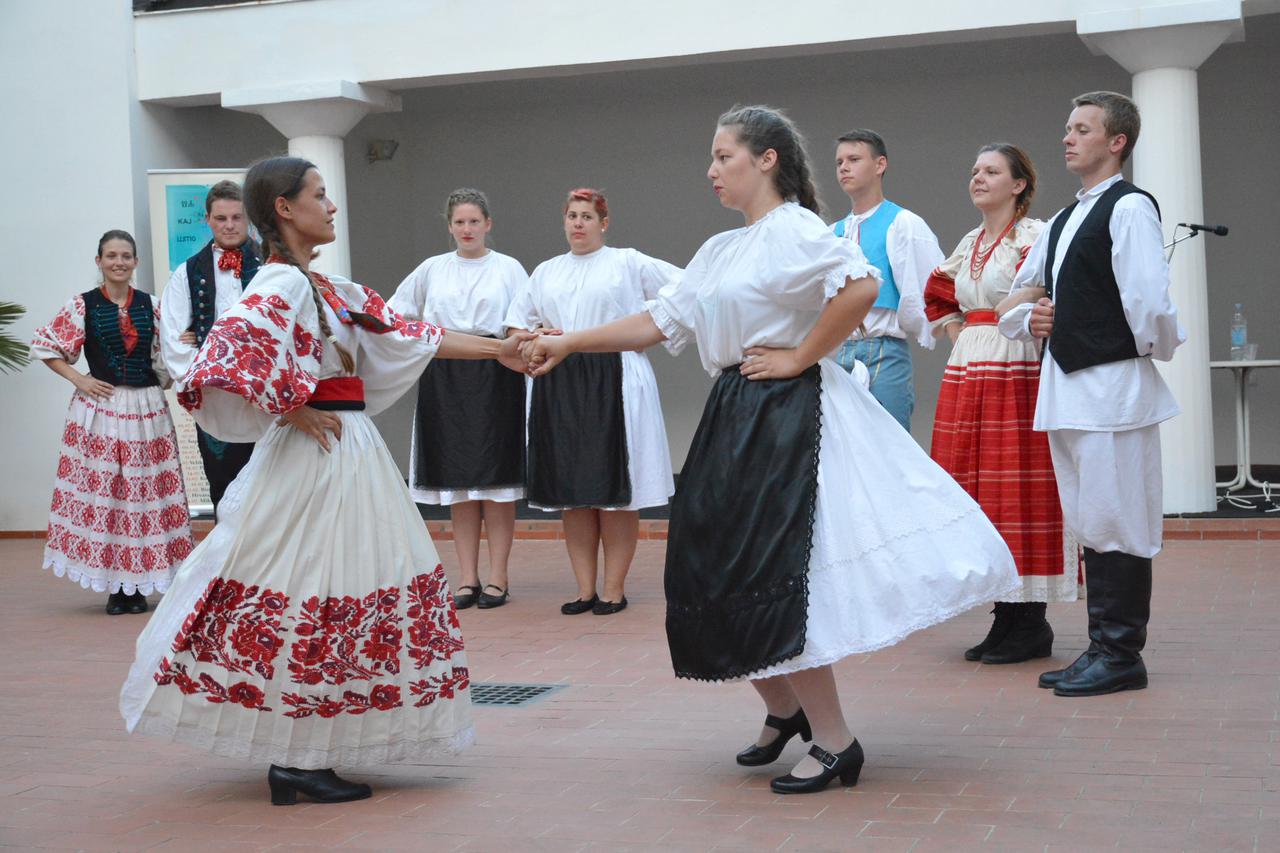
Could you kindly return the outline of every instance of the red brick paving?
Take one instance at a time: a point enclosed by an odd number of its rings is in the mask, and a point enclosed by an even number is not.
[[[984,634],[988,616],[981,608],[879,653],[847,659],[836,667],[851,725],[866,747],[868,763],[857,787],[798,797],[773,796],[767,781],[802,753],[793,743],[775,768],[740,769],[732,755],[752,737],[763,714],[749,686],[678,682],[671,676],[662,628],[661,541],[642,541],[628,591],[631,609],[612,617],[560,616],[557,605],[574,591],[560,542],[519,541],[515,550],[512,602],[502,609],[461,613],[476,680],[567,683],[571,687],[525,709],[476,708],[478,746],[451,763],[398,765],[350,775],[373,783],[375,798],[357,804],[269,806],[263,770],[123,732],[115,698],[144,617],[105,617],[100,597],[39,571],[40,540],[0,540],[0,684],[0,846],[115,851],[312,849],[517,851],[654,850],[906,851],[1280,850],[1280,541],[1173,541],[1157,560],[1149,690],[1091,699],[1064,700],[1034,686],[1039,670],[1072,657],[1083,647],[1083,603],[1049,607],[1058,640],[1052,661],[993,668],[964,662],[958,652]],[[440,547],[451,568],[452,547]]]

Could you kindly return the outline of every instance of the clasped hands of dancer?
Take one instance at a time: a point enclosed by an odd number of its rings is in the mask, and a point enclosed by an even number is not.
[[[794,348],[774,348],[757,346],[746,349],[740,369],[741,374],[749,379],[784,379],[796,377],[807,368]],[[540,330],[540,335],[522,344],[520,350],[528,366],[527,373],[535,377],[547,374],[566,357],[576,351],[573,338],[564,336],[563,330]]]
[[[522,347],[538,337],[538,333],[519,331],[500,341],[461,334],[455,335],[446,331],[437,355],[448,358],[477,359],[493,358],[512,371],[519,373],[528,373],[528,365],[522,354]],[[326,453],[331,451],[329,433],[335,441],[340,441],[342,432],[342,420],[337,413],[302,405],[282,415],[276,423],[281,426],[289,425],[312,437]],[[545,330],[541,334],[559,334],[559,331]],[[454,340],[461,342],[455,347]]]

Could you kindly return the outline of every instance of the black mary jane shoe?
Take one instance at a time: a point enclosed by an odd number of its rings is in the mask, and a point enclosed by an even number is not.
[[[625,609],[629,605],[625,595],[620,600],[615,602],[602,599],[598,599],[591,608],[593,614],[598,616],[615,614]]]
[[[122,591],[110,593],[106,604],[105,611],[108,615],[119,615],[127,613],[129,597]]]
[[[145,596],[141,592],[137,592],[132,595],[126,597],[126,608],[128,613],[133,614],[139,614],[147,612],[148,608],[148,604]]]
[[[789,774],[773,779],[769,785],[774,793],[784,794],[814,793],[825,789],[832,779],[838,778],[843,786],[856,785],[864,760],[864,753],[856,737],[851,745],[841,752],[836,754],[829,753],[815,743],[808,752],[825,768],[817,776],[801,778]]]
[[[295,805],[299,793],[319,803],[339,803],[369,798],[372,793],[370,786],[363,783],[355,783],[341,778],[332,769],[304,770],[271,765],[267,776],[273,805]]]
[[[598,595],[593,594],[589,600],[576,599],[565,603],[560,608],[562,614],[567,615],[576,615],[590,611],[596,606],[599,601]]]
[[[736,761],[741,766],[762,766],[776,761],[791,738],[798,734],[805,743],[813,740],[810,725],[802,708],[789,718],[781,718],[774,715],[766,715],[765,725],[775,729],[779,732],[776,738],[764,747],[754,744],[737,754]]]
[[[478,609],[490,609],[502,606],[507,602],[509,595],[509,588],[505,589],[494,584],[487,584],[481,592],[478,598],[477,605]],[[490,587],[499,591],[500,595],[494,595],[487,592]]]
[[[455,609],[458,610],[466,609],[476,605],[480,594],[482,590],[479,585],[467,585],[458,587],[457,591],[454,596]]]

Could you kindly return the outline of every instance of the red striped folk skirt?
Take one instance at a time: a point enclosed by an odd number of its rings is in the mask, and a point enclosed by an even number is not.
[[[1005,339],[981,312],[960,333],[944,373],[935,416],[931,455],[979,504],[1009,546],[1024,582],[1023,601],[1075,601],[1081,572],[1076,543],[1064,535],[1060,502],[1046,434],[1032,430],[1040,371],[1038,347]]]

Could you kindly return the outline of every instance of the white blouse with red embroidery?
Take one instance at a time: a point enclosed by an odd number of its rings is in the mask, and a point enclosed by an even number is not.
[[[340,355],[322,333],[310,282],[300,270],[287,264],[269,263],[256,275],[253,290],[218,319],[190,369],[178,383],[178,398],[205,431],[224,441],[253,442],[259,440],[276,418],[307,403],[319,380],[344,376]],[[356,361],[355,373],[364,383],[366,414],[371,416],[385,409],[412,387],[441,344],[444,330],[430,323],[406,320],[387,307],[379,293],[338,276],[326,277],[344,308],[342,319],[327,302],[324,309],[332,334]]]

